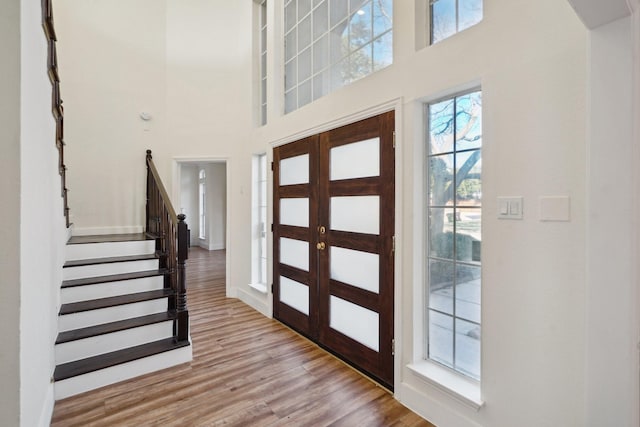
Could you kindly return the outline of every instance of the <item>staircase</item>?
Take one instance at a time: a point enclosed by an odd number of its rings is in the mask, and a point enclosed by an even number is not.
[[[170,271],[160,267],[160,260],[156,253],[156,241],[143,234],[137,235],[81,236],[72,237],[67,244],[61,291],[61,304],[58,320],[59,333],[55,345],[56,368],[54,373],[55,395],[57,400],[150,372],[191,361],[191,350],[189,339],[179,340],[175,332],[176,310],[171,308],[174,291],[168,286]]]

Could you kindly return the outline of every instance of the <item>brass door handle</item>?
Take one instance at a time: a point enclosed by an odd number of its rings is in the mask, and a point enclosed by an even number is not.
[[[326,247],[325,243],[323,242],[318,242],[316,246],[318,250],[324,250]]]

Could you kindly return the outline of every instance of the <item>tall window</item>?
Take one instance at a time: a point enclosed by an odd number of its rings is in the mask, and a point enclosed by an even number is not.
[[[260,116],[261,124],[263,125],[267,123],[267,0],[260,0],[259,5],[259,26],[260,64],[260,99],[261,111]]]
[[[482,180],[481,176],[482,118],[482,98],[480,90],[427,105],[428,131],[428,160],[427,187],[428,191],[427,282],[427,358],[477,380],[480,379],[481,313],[481,250]]]
[[[430,0],[431,34],[431,44],[436,43],[472,26],[480,22],[483,16],[483,0]]]
[[[392,41],[393,7],[393,0],[285,0],[284,12],[285,16],[285,113],[293,111],[323,96],[336,89],[390,65],[393,59]]]
[[[199,195],[198,199],[199,205],[199,239],[206,239],[206,179],[206,174],[204,169],[200,169],[199,174]]]

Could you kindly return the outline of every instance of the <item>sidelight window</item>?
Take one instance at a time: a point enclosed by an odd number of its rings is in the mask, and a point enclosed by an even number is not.
[[[481,272],[482,162],[481,158],[482,138],[482,96],[480,91],[476,91],[426,105],[428,138],[427,185],[427,281],[426,352],[427,358],[476,380],[480,379],[481,317]]]

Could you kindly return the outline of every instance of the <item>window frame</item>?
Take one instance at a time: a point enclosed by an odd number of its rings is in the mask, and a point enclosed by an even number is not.
[[[479,339],[479,377],[476,378],[465,372],[456,368],[455,350],[456,342],[456,320],[471,322],[466,318],[460,318],[456,316],[456,286],[455,273],[453,277],[452,288],[453,292],[452,303],[452,314],[445,314],[451,317],[453,323],[452,336],[452,367],[448,365],[430,357],[430,337],[431,333],[429,316],[433,310],[430,306],[430,265],[433,258],[438,262],[438,257],[432,257],[430,253],[430,235],[431,231],[430,218],[430,210],[434,207],[430,202],[431,194],[430,166],[432,157],[450,155],[455,159],[457,153],[468,153],[476,150],[482,153],[483,144],[476,148],[465,148],[458,150],[456,142],[456,118],[458,111],[456,107],[457,99],[470,94],[479,93],[482,100],[482,87],[475,87],[468,90],[458,92],[422,103],[425,134],[423,139],[424,149],[423,163],[424,167],[423,183],[425,190],[423,194],[426,194],[422,219],[424,225],[423,256],[426,262],[422,279],[423,297],[423,360],[431,364],[435,364],[442,369],[449,371],[455,376],[459,376],[462,382],[452,381],[459,384],[470,383],[479,386],[481,381],[482,361],[482,332]],[[448,101],[453,101],[453,143],[450,151],[444,150],[435,154],[431,154],[431,122],[430,107]],[[482,263],[481,259],[477,263],[469,263],[457,259],[456,244],[457,202],[457,185],[453,193],[453,212],[452,216],[453,224],[453,250],[451,260],[453,267],[460,263],[480,268],[480,276],[482,276]],[[454,159],[453,168],[453,185],[455,185],[456,165]],[[482,213],[482,200],[480,196],[480,206],[472,208]],[[481,315],[482,305],[480,300],[480,321],[476,323],[482,329]],[[445,209],[449,207],[438,205],[436,209]],[[482,120],[483,108],[481,103],[480,120]],[[483,281],[480,277],[480,288]],[[480,224],[480,234],[483,228]],[[480,175],[482,170],[480,165]]]
[[[283,104],[282,108],[285,115],[313,102],[348,84],[372,74],[393,64],[393,0],[363,0],[371,10],[371,38],[355,48],[351,47],[349,35],[347,38],[349,42],[348,54],[344,54],[342,49],[338,52],[332,51],[331,36],[336,29],[344,25],[341,35],[340,46],[344,44],[343,33],[348,30],[352,19],[361,11],[363,6],[350,10],[351,5],[345,0],[335,0],[347,4],[346,15],[332,22],[331,11],[331,5],[334,0],[324,0],[312,3],[309,10],[300,16],[296,5],[292,14],[296,19],[294,23],[288,29],[287,18],[287,7],[292,3],[297,4],[296,0],[283,0],[282,7],[282,43],[283,53],[281,62],[283,73],[282,99]],[[340,82],[334,81],[333,75],[337,73],[344,62],[349,62],[353,56],[366,48],[370,49],[370,70],[365,74],[356,77],[342,78]],[[391,1],[391,21],[388,27],[379,33],[375,33],[374,1]],[[391,37],[386,46],[390,48],[390,60],[377,67],[375,61],[375,43],[381,41],[387,36]],[[326,30],[321,31],[314,35],[313,19],[316,11],[320,9],[326,3],[327,13]],[[301,50],[298,46],[298,29],[302,22],[309,19],[310,36],[309,41]],[[300,81],[299,76],[299,59],[302,53],[309,57],[309,67],[308,74]],[[315,50],[324,39],[326,43],[323,62],[316,68],[315,57]],[[295,44],[294,52],[288,58],[287,47],[287,39],[292,33]],[[288,68],[295,77],[292,82],[288,76]],[[304,94],[302,99],[299,90],[304,86]]]
[[[455,24],[455,31],[451,34],[438,40],[434,41],[434,10],[433,6],[440,1],[447,1],[445,0],[424,0],[428,2],[426,9],[427,9],[428,18],[427,20],[429,27],[427,37],[430,46],[439,43],[452,37],[459,33],[475,26],[482,22],[484,18],[484,0],[481,0],[481,15],[478,21],[464,28],[460,28],[460,20],[459,5],[461,0],[455,0],[455,13],[456,17]]]

